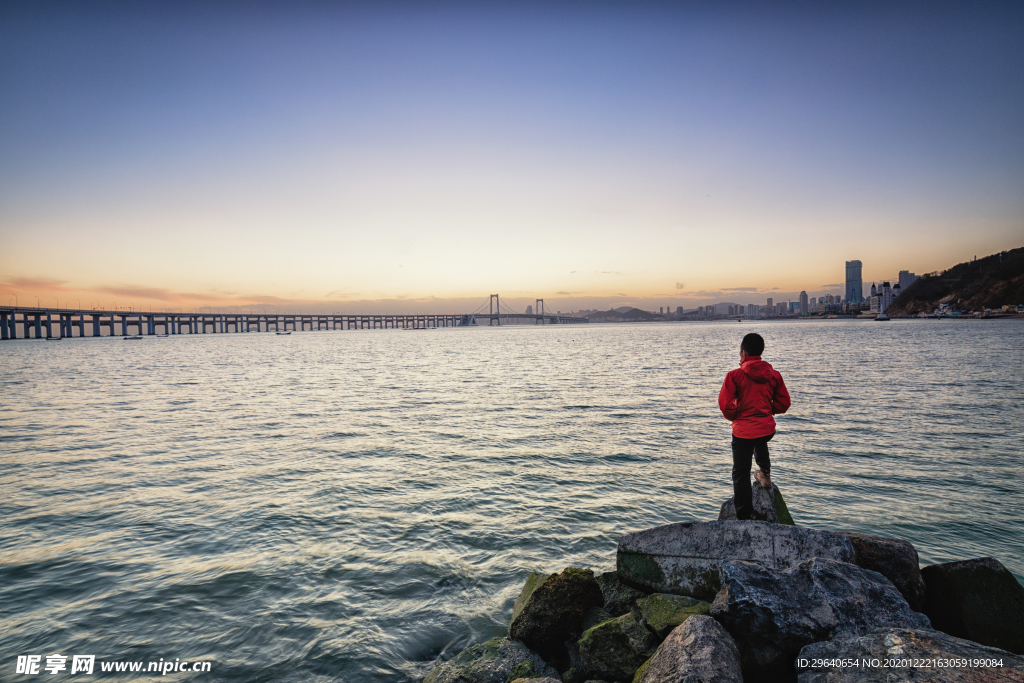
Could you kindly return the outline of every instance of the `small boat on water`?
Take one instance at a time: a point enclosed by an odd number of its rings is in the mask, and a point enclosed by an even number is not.
[[[283,332],[279,331],[275,333],[282,336],[291,334],[291,331],[285,331]]]
[[[161,338],[167,338],[171,335],[167,334],[159,334],[154,336]]]
[[[47,337],[46,340],[49,341],[59,341],[63,339],[63,337]]]
[[[137,336],[126,336],[122,338],[125,340],[141,340],[144,338],[141,336],[135,335]]]

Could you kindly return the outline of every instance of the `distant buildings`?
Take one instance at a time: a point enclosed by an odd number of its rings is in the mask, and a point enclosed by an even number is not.
[[[808,296],[806,291],[801,291],[799,297],[799,311],[801,315],[806,315],[809,311],[809,305]]]
[[[877,314],[885,312],[895,299],[901,293],[901,288],[898,282],[894,288],[890,288],[890,283],[885,281],[880,289],[873,283],[871,287],[870,304],[870,311]]]
[[[900,272],[899,270],[897,286],[901,288],[903,292],[915,281],[920,278],[917,275],[905,270]]]
[[[862,273],[862,262],[859,260],[846,261],[846,276],[845,297],[847,302],[852,304],[861,302],[863,298]]]

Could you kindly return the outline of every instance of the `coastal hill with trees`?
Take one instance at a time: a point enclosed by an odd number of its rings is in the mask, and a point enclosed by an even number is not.
[[[981,311],[987,308],[998,309],[1005,305],[1016,305],[1024,303],[1024,248],[1018,248],[956,265],[944,271],[924,275],[904,290],[886,311],[889,317],[911,316],[922,312],[931,313],[942,304],[949,304],[952,309]]]

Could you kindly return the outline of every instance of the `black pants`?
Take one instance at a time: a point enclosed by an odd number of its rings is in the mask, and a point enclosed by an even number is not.
[[[770,474],[769,450],[767,444],[774,436],[773,434],[755,439],[745,439],[733,436],[731,445],[733,457],[732,479],[734,490],[734,499],[737,518],[741,520],[750,518],[753,511],[750,475],[752,454],[763,473]]]

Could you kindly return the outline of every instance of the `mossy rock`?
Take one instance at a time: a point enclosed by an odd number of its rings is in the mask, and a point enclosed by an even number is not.
[[[683,623],[691,616],[709,614],[711,603],[689,597],[660,593],[656,593],[637,601],[637,609],[640,615],[640,621],[661,640],[665,639],[671,631]]]
[[[520,641],[550,662],[559,662],[566,658],[565,643],[574,642],[580,637],[585,614],[590,608],[603,605],[603,595],[592,570],[570,567],[559,574],[549,575],[531,574],[514,606],[509,637]]]
[[[586,631],[579,640],[580,653],[585,669],[597,678],[608,681],[627,682],[631,681],[637,669],[656,651],[659,639],[639,622],[634,614],[630,613],[602,623]]]
[[[535,678],[537,675],[532,663],[528,660],[524,660],[514,667],[506,679],[506,683],[510,683],[518,679],[522,679]]]
[[[465,649],[452,659],[439,665],[424,679],[423,683],[503,683],[508,680],[511,673],[523,664],[528,663],[535,676],[557,676],[557,672],[521,643],[504,637],[498,637]]]

